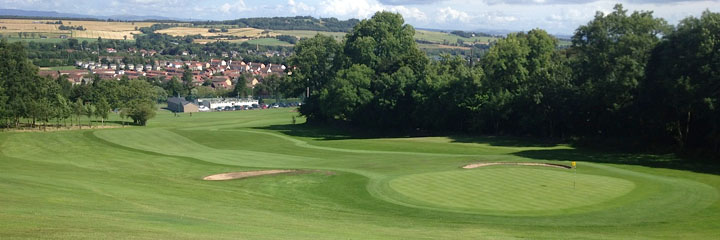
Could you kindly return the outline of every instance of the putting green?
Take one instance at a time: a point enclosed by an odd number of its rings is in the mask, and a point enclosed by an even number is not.
[[[516,166],[498,166],[472,170],[461,170],[407,175],[392,180],[388,183],[391,188],[405,197],[404,201],[414,204],[438,208],[445,208],[459,210],[470,210],[482,212],[486,210],[493,212],[527,212],[574,208],[602,203],[624,195],[633,190],[635,186],[633,182],[618,178],[585,174],[575,174],[570,170],[542,169],[538,167]]]

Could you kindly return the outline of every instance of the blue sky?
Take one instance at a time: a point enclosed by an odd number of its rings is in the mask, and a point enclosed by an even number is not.
[[[72,13],[98,15],[149,15],[182,18],[222,20],[250,17],[260,17],[308,15],[317,17],[358,18],[367,18],[377,11],[383,10],[402,13],[407,22],[417,27],[424,28],[471,30],[481,29],[528,30],[535,28],[541,28],[556,34],[571,34],[577,26],[587,23],[594,15],[596,11],[610,12],[615,3],[621,3],[629,10],[649,10],[673,24],[690,15],[698,16],[706,9],[720,13],[720,0],[705,1],[687,0],[640,0],[618,1],[544,0],[346,0],[108,0],[100,1],[78,0],[0,0],[0,8],[65,12]]]

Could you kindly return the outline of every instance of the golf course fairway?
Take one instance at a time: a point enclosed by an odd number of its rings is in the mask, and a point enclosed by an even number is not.
[[[178,117],[163,110],[144,127],[102,128],[48,132],[0,132],[0,239],[362,239],[716,239],[720,234],[720,177],[716,173],[655,166],[648,162],[684,161],[665,156],[601,153],[576,149],[566,145],[545,144],[503,138],[442,136],[436,137],[391,137],[353,134],[322,127],[306,126],[303,118],[297,117],[297,124],[292,123],[295,111],[283,109],[182,114]],[[541,166],[497,165],[463,170],[464,165],[487,162],[519,162],[569,165],[572,160],[577,162],[576,170]],[[243,179],[207,181],[203,177],[243,172],[252,173]]]

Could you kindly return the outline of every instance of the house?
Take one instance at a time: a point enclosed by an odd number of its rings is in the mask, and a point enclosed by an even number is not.
[[[177,113],[178,112],[197,112],[199,111],[199,107],[195,104],[187,101],[183,98],[175,97],[171,98],[170,97],[167,101],[168,108],[169,110]]]
[[[228,63],[224,60],[216,59],[211,59],[210,61],[210,65],[215,66],[227,66]]]
[[[226,76],[216,76],[211,79],[212,83],[212,86],[216,88],[221,88],[230,89],[232,86],[232,81]]]
[[[106,48],[106,52],[109,53],[117,53],[117,51],[113,48]]]

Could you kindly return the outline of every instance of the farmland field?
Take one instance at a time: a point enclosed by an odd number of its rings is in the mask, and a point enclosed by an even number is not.
[[[254,39],[247,41],[250,44],[255,44],[267,46],[292,46],[292,44],[273,38],[257,38],[259,39]]]
[[[261,37],[266,35],[262,29],[248,28],[234,28],[228,29],[228,32],[209,32],[210,28],[186,27],[172,27],[174,28],[162,29],[155,32],[162,34],[167,34],[173,36],[179,36],[200,35],[204,37],[217,36],[233,36],[251,38]]]
[[[456,43],[458,39],[462,40],[466,43],[472,43],[476,41],[480,43],[488,43],[492,41],[496,40],[496,38],[488,37],[483,37],[479,36],[470,38],[463,37],[448,33],[442,32],[422,30],[416,30],[415,39],[427,41],[437,43],[442,43],[446,41],[450,43]]]
[[[618,239],[641,238],[678,239],[711,239],[720,235],[720,175],[654,167],[636,159],[661,162],[676,161],[668,156],[606,154],[579,150],[565,145],[549,144],[509,138],[449,136],[443,137],[386,137],[346,132],[291,123],[297,113],[287,109],[182,114],[179,118],[163,110],[145,127],[134,127],[34,133],[0,132],[0,238],[105,239],[112,238],[177,239],[512,239]],[[268,169],[296,169],[309,171],[225,181],[202,181],[204,176],[220,173]],[[460,168],[466,164],[481,162],[524,162],[566,164],[578,160],[577,170],[536,166],[493,166],[471,169]]]
[[[94,21],[86,21],[64,20],[62,25],[69,26],[83,26],[86,30],[82,31],[70,30],[59,30],[60,24],[47,24],[47,22],[54,22],[57,20],[43,20],[21,19],[0,19],[0,27],[6,27],[0,31],[0,33],[5,35],[14,34],[18,32],[36,33],[41,35],[48,36],[48,38],[55,38],[60,35],[64,35],[77,38],[96,38],[101,37],[107,39],[124,39],[125,35],[129,39],[134,39],[133,34],[141,34],[134,28],[147,27],[155,24],[151,22],[116,22]],[[22,39],[26,41],[31,39]]]

